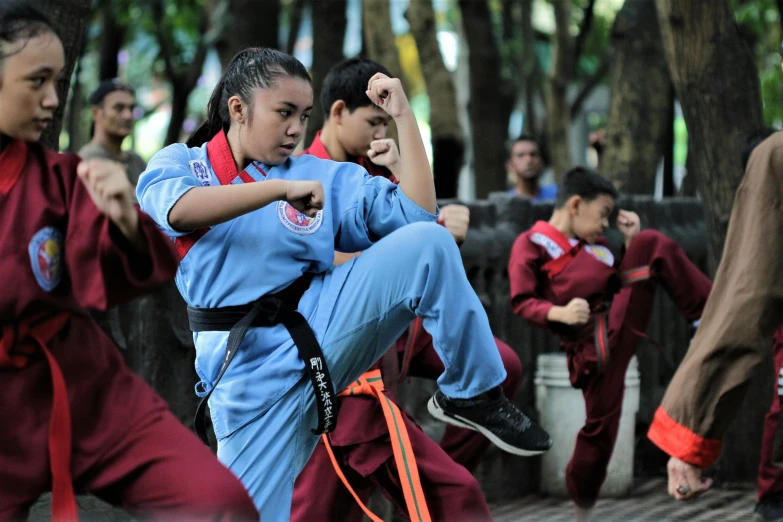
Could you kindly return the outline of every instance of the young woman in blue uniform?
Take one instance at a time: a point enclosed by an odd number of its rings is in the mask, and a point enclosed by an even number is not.
[[[480,431],[504,450],[519,454],[533,444],[548,448],[551,443],[547,435],[505,399],[499,387],[506,375],[482,305],[468,283],[456,244],[447,230],[436,224],[437,210],[433,180],[417,124],[399,80],[379,74],[370,79],[366,94],[396,120],[402,161],[399,185],[370,175],[359,165],[318,159],[312,156],[289,157],[303,136],[314,97],[308,72],[296,59],[274,50],[251,48],[236,56],[216,87],[208,107],[208,120],[186,145],[174,144],[155,154],[138,183],[137,194],[142,207],[176,243],[181,259],[176,282],[188,306],[197,351],[198,393],[207,396],[218,444],[218,457],[244,482],[265,520],[288,519],[294,480],[314,449],[318,433],[331,431],[335,419],[332,398],[368,369],[417,316],[421,317],[446,368],[438,381],[440,389],[430,402],[430,411],[441,420]],[[338,267],[332,265],[335,250],[364,254]]]

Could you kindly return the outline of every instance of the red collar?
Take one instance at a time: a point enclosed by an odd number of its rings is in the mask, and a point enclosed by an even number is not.
[[[570,243],[569,238],[560,231],[547,222],[543,221],[537,221],[534,225],[531,230],[534,233],[540,233],[554,241],[562,249],[564,253],[569,252],[574,246]]]
[[[8,194],[13,187],[20,176],[26,162],[27,156],[27,144],[22,140],[15,140],[6,146],[5,150],[0,155],[0,194]]]
[[[321,159],[325,159],[330,160],[332,159],[325,147],[320,137],[322,131],[320,129],[316,134],[310,146],[301,153],[306,154],[312,155]]]
[[[226,137],[225,133],[222,129],[207,143],[207,151],[209,162],[221,185],[230,185],[237,176],[245,183],[251,183],[256,181],[247,173],[247,169],[237,172],[235,162]],[[264,177],[266,174],[257,162],[253,162],[252,164]]]
[[[541,234],[549,238],[553,241],[563,250],[563,254],[559,257],[550,260],[542,266],[542,270],[551,278],[555,276],[564,270],[576,256],[578,252],[584,247],[584,241],[579,240],[576,245],[571,245],[569,239],[561,232],[547,222],[539,221],[531,228],[533,232]]]
[[[347,161],[355,163],[363,167],[372,176],[379,176],[384,177],[395,184],[400,184],[397,179],[387,168],[378,166],[371,162],[370,158],[360,157],[356,158],[349,156]],[[322,159],[332,160],[320,137],[321,133],[319,129],[310,146],[301,153],[304,154],[309,154]]]

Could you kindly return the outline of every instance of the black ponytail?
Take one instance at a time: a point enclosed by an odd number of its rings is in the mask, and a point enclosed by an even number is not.
[[[59,38],[58,32],[54,25],[48,17],[32,5],[29,0],[0,0],[0,62],[11,55],[5,51],[6,45],[35,37],[46,32],[50,32]]]
[[[257,88],[267,89],[273,87],[279,78],[284,77],[300,78],[311,84],[311,79],[306,69],[296,58],[276,50],[267,48],[248,48],[237,54],[232,60],[214,89],[207,106],[207,119],[188,139],[186,143],[188,147],[199,147],[209,140],[221,130],[227,131],[230,125],[230,117],[227,102],[233,96],[238,95],[249,108],[249,115],[252,116],[253,104],[253,91]]]

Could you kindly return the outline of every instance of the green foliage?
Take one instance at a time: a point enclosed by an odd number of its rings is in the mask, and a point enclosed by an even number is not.
[[[783,92],[781,76],[781,15],[775,0],[732,0],[736,19],[741,32],[753,51],[759,73],[765,122],[769,125],[780,126],[783,121]]]

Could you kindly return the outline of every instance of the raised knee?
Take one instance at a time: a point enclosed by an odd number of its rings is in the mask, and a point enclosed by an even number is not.
[[[649,246],[655,245],[661,247],[673,247],[678,246],[676,242],[657,230],[653,229],[647,229],[642,231],[634,238],[633,242]]]
[[[408,231],[409,241],[418,245],[421,250],[433,250],[440,251],[452,249],[456,249],[456,243],[453,237],[447,228],[436,223],[426,222],[420,222],[409,225],[402,230]]]

